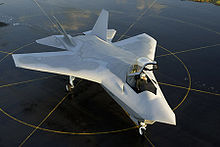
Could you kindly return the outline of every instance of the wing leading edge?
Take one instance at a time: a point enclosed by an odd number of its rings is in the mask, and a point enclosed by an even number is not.
[[[155,56],[156,47],[157,41],[155,39],[148,35],[144,33],[127,39],[126,39],[113,43],[114,45],[124,49],[125,50],[129,51],[140,57],[146,57],[150,59],[150,60],[154,60]]]
[[[18,67],[28,69],[45,72],[54,73],[64,75],[73,76],[84,79],[99,83],[101,83],[101,80],[103,76],[102,72],[106,70],[100,61],[97,61],[93,59],[84,59],[76,55],[69,51],[64,51],[60,52],[46,52],[40,53],[20,54],[14,54],[12,55],[17,68]]]

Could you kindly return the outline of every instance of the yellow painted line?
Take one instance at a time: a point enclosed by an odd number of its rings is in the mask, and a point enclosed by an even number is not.
[[[18,146],[20,147],[24,145],[24,144],[36,131],[49,117],[58,107],[67,97],[67,95],[68,97],[70,93],[69,93],[65,95],[61,100],[52,110],[53,111],[50,111],[48,115],[44,118],[36,128],[24,139],[26,140],[22,140],[24,141]]]
[[[43,128],[39,128],[55,110],[62,102],[66,97],[64,97],[57,105],[43,120],[38,126],[36,126],[29,124],[17,119],[14,117],[10,115],[4,111],[0,107],[0,111],[4,113],[7,116],[18,122],[33,128],[35,128],[19,146],[23,146],[23,145],[36,131],[38,129],[50,132],[57,133],[65,134],[78,135],[95,135],[102,134],[117,133],[126,131],[134,129],[139,128],[139,126],[134,126],[129,128],[117,130],[110,131],[96,132],[67,132],[52,130]],[[48,78],[49,77],[45,77],[43,78],[35,79],[31,80],[23,81],[9,84],[0,86],[0,88],[5,87],[13,86],[15,85],[27,83],[39,80]],[[34,0],[33,0],[44,14],[49,20],[52,24],[56,26],[47,14],[39,4]],[[139,16],[137,20],[138,20],[143,16],[146,11],[140,16]],[[11,53],[9,54],[11,54],[20,49],[19,47],[18,49],[17,49]],[[130,26],[130,30],[132,28],[134,24]],[[150,140],[148,138],[148,141],[152,144]],[[7,57],[7,56],[2,59],[2,61]],[[122,36],[126,36],[125,34]],[[22,46],[21,48],[23,48]],[[153,7],[153,4],[152,5]]]
[[[9,53],[12,54],[19,50],[23,48],[31,45],[35,43],[36,42],[33,42],[26,44],[16,49]]]
[[[177,54],[189,52],[197,50],[206,49],[207,48],[219,46],[220,44],[216,44],[214,45],[204,46],[202,47],[194,48],[181,51],[175,52],[172,53],[174,54]],[[162,55],[156,56],[156,58],[161,57],[172,55],[173,54],[164,54]],[[156,46],[161,47],[159,44]]]
[[[31,128],[36,128],[36,126],[25,122],[14,117],[6,112],[1,108],[0,107],[0,111],[5,115],[15,121],[26,126],[33,127]]]
[[[115,133],[129,130],[134,129],[139,127],[137,126],[135,126],[130,128],[118,130],[110,131],[102,132],[86,133],[79,133],[69,132],[65,132],[53,130],[42,128],[40,128],[40,124],[37,126],[32,125],[19,120],[8,114],[0,108],[1,113],[2,112],[11,118],[17,120],[19,122],[31,127],[35,128],[36,130],[38,129],[47,131],[57,133],[67,134],[78,135],[91,135],[102,134]],[[173,53],[168,50],[166,51],[170,52],[170,54],[174,55],[174,53]],[[143,12],[143,15],[136,20],[139,20],[144,14]],[[131,29],[134,25],[134,24],[129,27]],[[149,142],[154,146],[150,140],[148,139]],[[190,75],[188,69],[186,68],[188,72],[189,76]],[[121,36],[125,36],[125,35],[129,30],[123,35]],[[186,67],[184,63],[182,61],[182,64]],[[186,98],[188,94],[187,92],[187,95],[183,98]],[[35,132],[35,130],[33,133],[29,135],[30,136]],[[28,136],[27,138],[26,141],[29,138]],[[175,109],[175,108],[177,109],[178,107],[173,108]],[[188,90],[191,88],[187,88]],[[35,0],[33,1],[37,2]],[[153,1],[155,2],[157,0]],[[190,78],[189,78],[190,80],[192,79]],[[177,58],[179,59],[178,56]]]
[[[54,76],[50,76],[39,78],[29,80],[17,82],[12,83],[3,85],[0,85],[0,88],[8,87],[17,85],[22,84],[24,84],[36,81],[47,79],[58,76],[59,75],[52,75]]]
[[[156,17],[169,20],[177,22],[186,24],[197,27],[201,29],[208,30],[206,31],[212,32],[218,35],[220,35],[220,32],[218,32],[209,28],[196,24],[195,24],[181,20],[173,18],[163,16],[155,15],[151,15],[149,16]]]
[[[177,106],[173,108],[173,112],[174,111],[180,107],[187,97],[191,89],[192,81],[191,80],[191,76],[189,71],[184,62],[177,56],[173,53],[167,49],[161,46],[160,47],[174,56],[179,60],[184,67],[187,73],[189,81],[188,79],[189,83],[189,85],[188,86],[186,95],[185,95],[181,101]]]
[[[120,41],[125,35],[126,34],[127,34],[130,29],[134,26],[134,23],[130,25],[124,34],[120,35],[122,36],[116,41]]]
[[[24,125],[27,126],[31,127],[37,130],[38,129],[44,131],[55,133],[63,134],[76,135],[99,135],[103,134],[118,133],[127,131],[139,128],[139,126],[135,126],[128,128],[116,130],[109,131],[97,132],[67,132],[55,130],[48,129],[46,128],[42,128],[39,126],[37,126],[30,124],[18,119],[4,111],[1,107],[0,110],[0,111],[7,116],[13,120],[14,120],[19,123]],[[78,86],[78,85],[82,80],[78,82],[76,86]],[[32,81],[34,80],[30,80],[28,81]]]
[[[108,131],[102,132],[98,132],[82,133],[66,132],[59,131],[46,129],[44,128],[40,128],[40,127],[47,119],[55,110],[62,102],[65,99],[63,99],[56,105],[58,106],[54,108],[43,120],[37,127],[33,125],[29,124],[28,124],[13,117],[5,112],[0,108],[0,112],[1,111],[8,116],[13,119],[18,121],[18,122],[22,123],[31,127],[33,127],[35,128],[31,133],[20,145],[21,146],[32,136],[37,129],[39,129],[52,132],[57,133],[67,134],[78,135],[90,135],[105,134],[121,132],[126,131],[137,128],[140,126],[136,126],[124,129],[118,130]],[[156,1],[157,0],[155,0],[149,8],[144,11],[145,12],[141,14],[133,24],[131,24],[127,31],[121,36],[119,40],[121,39],[121,37],[125,36],[126,33],[134,26],[137,21],[141,19],[141,18],[147,11],[148,10],[151,8]],[[46,13],[35,0],[34,1],[45,15],[46,15],[51,22],[52,23],[53,23],[49,17]],[[146,138],[151,145],[154,146],[153,144],[147,136],[146,137]],[[29,80],[29,82],[32,81],[34,80]]]
[[[145,139],[150,143],[152,147],[156,147],[155,146],[149,138],[145,135],[144,134]]]
[[[38,127],[34,125],[30,124],[18,119],[4,111],[1,107],[0,110],[0,111],[7,116],[13,120],[15,120],[17,122],[26,126],[28,126],[32,128],[33,128],[37,129],[36,128],[43,131],[54,133],[64,134],[73,135],[99,135],[103,134],[118,133],[127,131],[139,128],[139,126],[135,126],[128,128],[116,130],[109,131],[99,132],[67,132],[55,130],[53,130],[45,128],[41,128],[40,126]]]
[[[209,94],[213,95],[220,96],[220,94],[206,91],[195,89],[191,89],[192,91],[196,91],[197,92]]]
[[[45,128],[41,128],[40,126],[38,127],[34,125],[28,123],[21,120],[20,120],[4,111],[1,107],[0,110],[0,111],[7,116],[13,120],[17,122],[26,126],[32,127],[32,128],[36,129],[36,128],[40,130],[48,132],[61,134],[76,135],[100,135],[104,134],[117,133],[123,132],[139,128],[139,126],[135,126],[128,128],[116,130],[109,131],[97,132],[68,132],[56,130],[53,130]]]
[[[13,54],[8,52],[3,51],[0,51],[0,53],[11,54]]]
[[[10,55],[19,50],[30,45],[34,43],[35,42],[31,42],[31,43],[26,44],[16,49],[9,53],[1,59],[0,58],[0,63]]]
[[[194,91],[202,93],[209,94],[213,95],[220,96],[220,94],[219,93],[215,93],[201,90],[191,88],[191,89],[189,90]],[[159,82],[158,81],[159,84],[173,87],[184,89],[189,89],[187,87],[176,85],[167,83]]]
[[[148,8],[147,7],[143,13],[141,13],[141,15],[137,17],[136,21],[133,22],[128,28],[125,32],[125,33],[121,35],[117,41],[121,40],[130,30],[131,29],[132,29],[135,24],[146,14],[146,12],[150,10],[156,2],[158,0],[154,0]]]
[[[109,131],[97,132],[66,132],[62,131],[54,130],[43,128],[39,128],[37,129],[49,132],[61,134],[72,135],[87,135],[85,136],[92,135],[101,135],[108,134],[117,133],[124,132],[135,129],[139,128],[139,126],[133,126],[133,127],[122,129]]]
[[[2,58],[0,59],[0,63],[10,55],[8,54],[6,55]]]
[[[171,53],[158,56],[157,57],[167,56],[170,55],[174,55],[179,53],[183,53],[191,51],[198,50],[211,47],[219,46],[220,44],[214,44],[216,45],[212,45],[196,48],[190,49],[182,51],[176,52]],[[190,88],[191,91],[194,91],[204,93],[213,95],[220,96],[220,94],[206,91],[197,89]],[[169,86],[185,89],[189,89],[187,88],[182,86],[171,84],[166,83],[158,82],[160,84]],[[158,44],[158,46],[163,49],[165,48],[163,47],[162,46]]]

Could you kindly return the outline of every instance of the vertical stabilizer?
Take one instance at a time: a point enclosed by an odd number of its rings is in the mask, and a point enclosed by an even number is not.
[[[91,34],[94,35],[95,35],[104,40],[107,41],[107,35],[108,23],[108,19],[109,15],[108,11],[107,11],[103,9],[101,12],[101,13],[97,21],[96,22],[96,23],[93,28]]]

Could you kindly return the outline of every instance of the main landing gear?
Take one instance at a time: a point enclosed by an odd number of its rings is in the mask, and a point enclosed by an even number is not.
[[[66,90],[69,92],[73,90],[72,89],[74,88],[74,83],[75,77],[73,76],[69,76],[69,82],[66,86]]]

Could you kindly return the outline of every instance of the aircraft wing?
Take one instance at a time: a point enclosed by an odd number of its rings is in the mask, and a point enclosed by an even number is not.
[[[161,122],[172,124],[175,117],[172,111],[164,98],[153,94],[149,92],[143,92],[139,95],[132,90],[127,83],[124,82],[117,72],[115,73],[114,71],[118,71],[120,68],[123,72],[125,69],[121,69],[125,65],[118,65],[119,62],[114,61],[118,66],[117,70],[112,65],[112,67],[103,62],[96,58],[79,56],[81,55],[70,51],[63,51],[59,52],[45,52],[41,53],[19,54],[13,54],[14,61],[17,67],[39,71],[59,74],[64,75],[73,76],[84,79],[99,83],[110,93],[117,103],[123,107],[127,112],[133,116],[135,116],[137,120],[147,119],[148,120],[155,120]],[[158,86],[160,95],[162,95],[161,91]]]
[[[150,59],[150,60],[154,60],[155,56],[156,45],[157,43],[155,39],[148,35],[144,33],[142,34],[126,39],[113,43],[114,45],[129,51],[136,55],[136,56],[141,57],[146,57]]]
[[[92,81],[99,83],[101,82],[103,73],[106,69],[99,60],[84,58],[83,58],[76,54],[70,51],[63,51],[59,52],[46,52],[40,53],[20,54],[13,54],[14,61],[17,67],[39,71],[53,73],[64,75],[73,76],[84,79]]]

